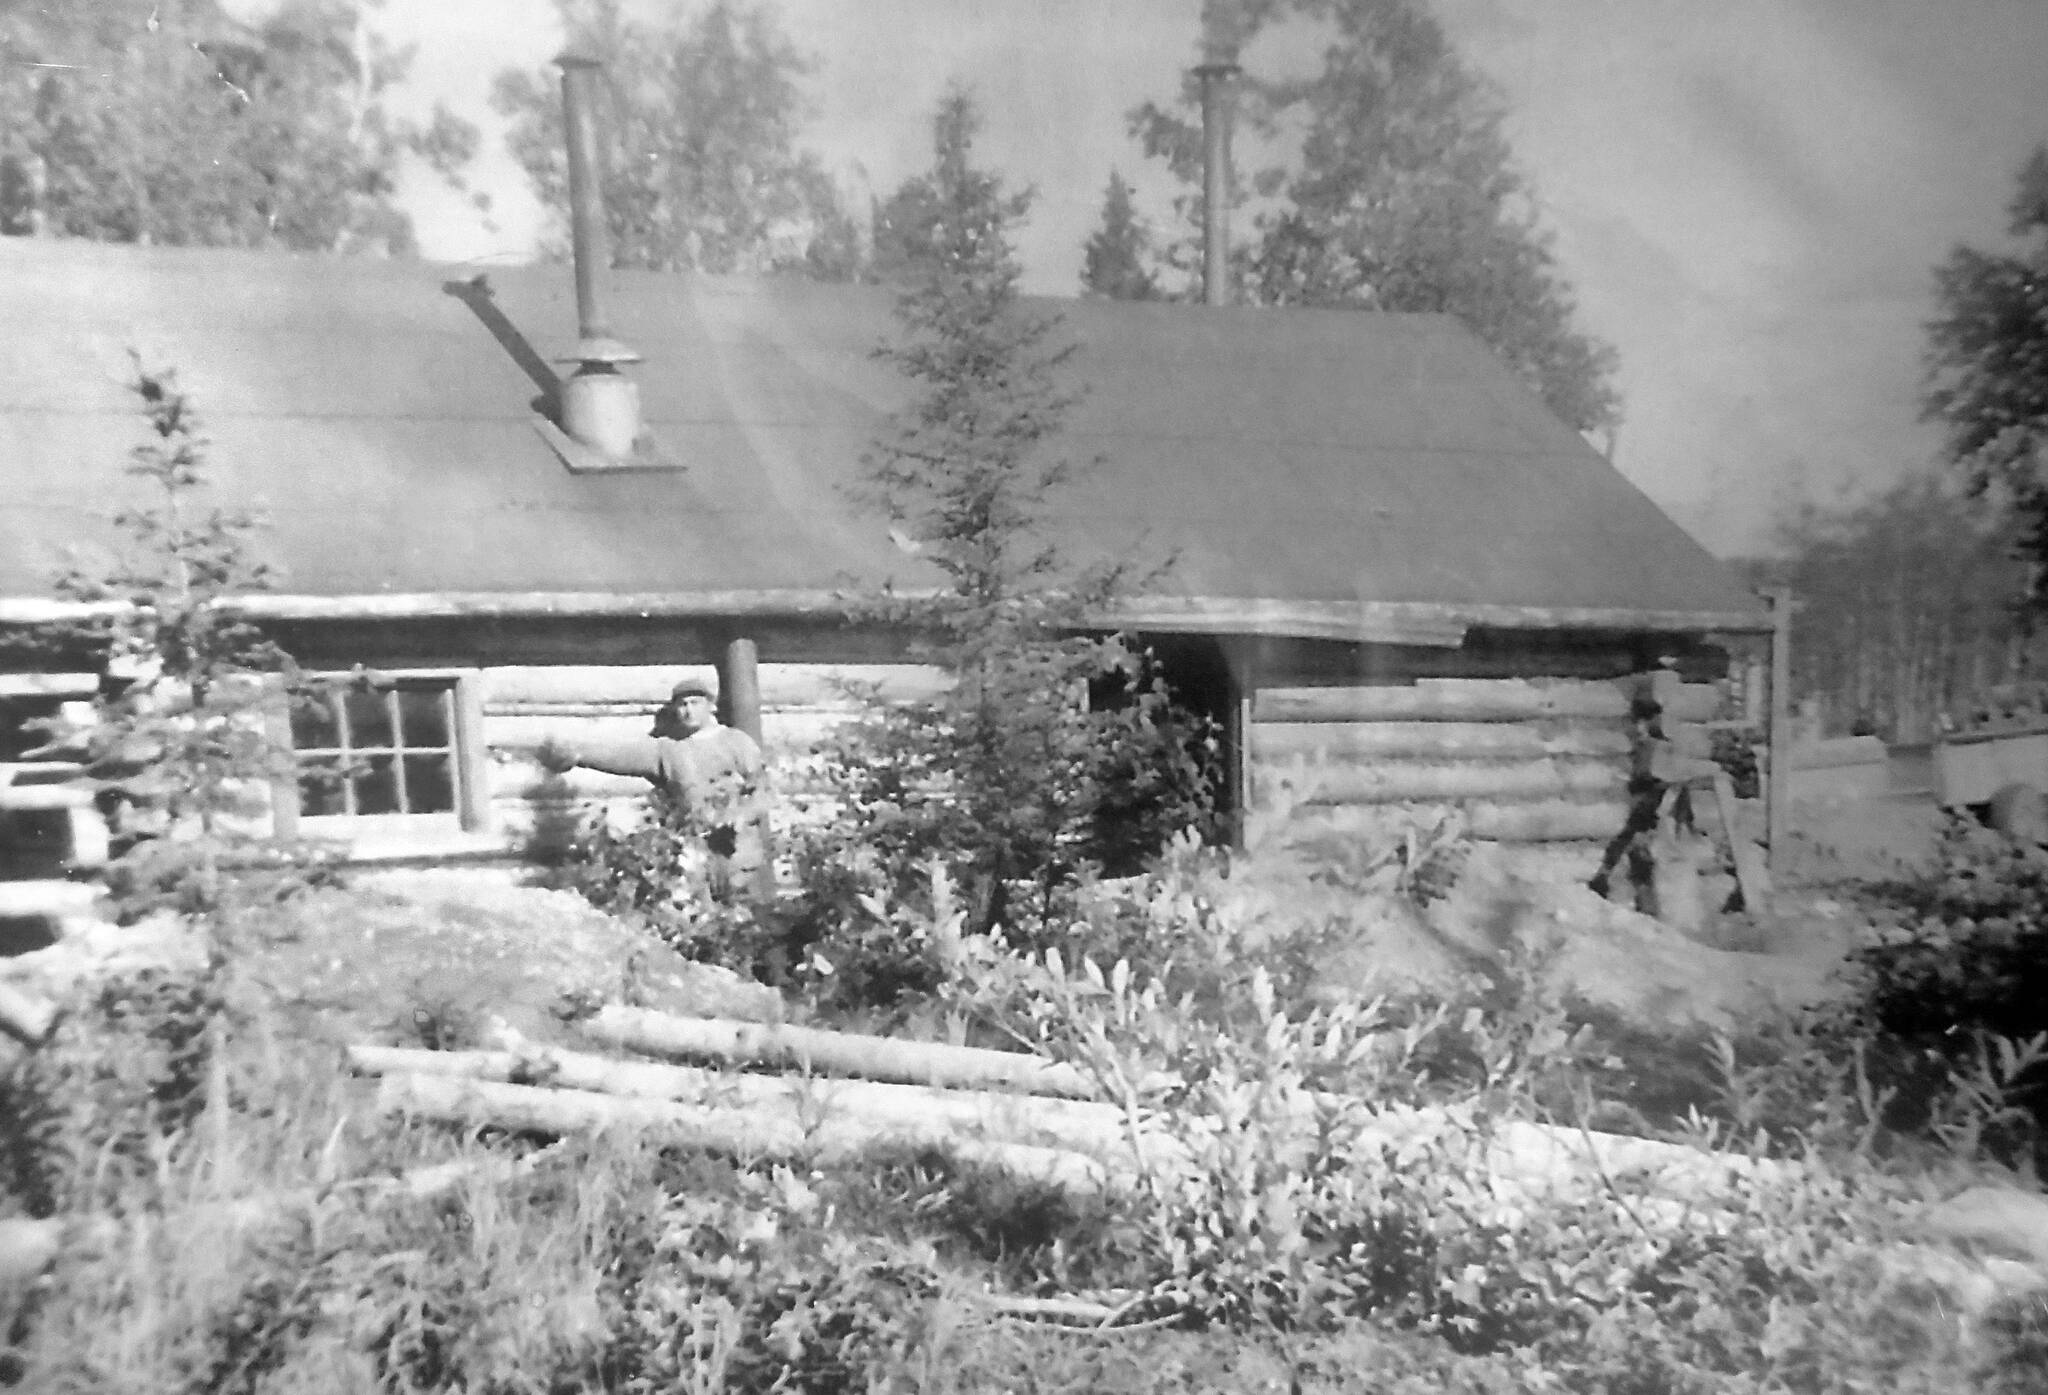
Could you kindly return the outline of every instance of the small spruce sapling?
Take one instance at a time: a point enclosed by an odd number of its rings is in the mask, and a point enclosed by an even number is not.
[[[267,807],[267,786],[294,773],[291,749],[271,723],[281,697],[276,676],[290,671],[289,657],[232,607],[233,597],[269,587],[270,569],[252,555],[251,538],[263,525],[252,513],[205,505],[207,439],[174,370],[148,370],[136,355],[133,384],[150,437],[133,449],[126,473],[147,485],[148,502],[117,511],[112,522],[126,540],[114,565],[99,574],[73,567],[54,581],[59,597],[93,607],[90,617],[55,627],[44,642],[97,655],[107,675],[89,722],[51,721],[46,752],[72,754],[83,765],[113,826],[117,853],[114,886],[148,902],[167,891],[191,909],[217,904],[222,851],[247,836]]]

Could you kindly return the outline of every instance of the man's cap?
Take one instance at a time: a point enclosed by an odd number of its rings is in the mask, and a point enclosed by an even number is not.
[[[715,683],[708,679],[697,677],[686,677],[675,684],[671,690],[670,701],[678,701],[689,696],[700,696],[715,699],[717,695]]]

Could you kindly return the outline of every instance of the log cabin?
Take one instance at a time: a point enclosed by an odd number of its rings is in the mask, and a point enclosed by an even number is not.
[[[847,682],[910,699],[939,681],[897,632],[847,622],[847,598],[872,587],[932,585],[929,567],[848,490],[910,388],[873,350],[895,333],[890,293],[872,286],[610,272],[606,341],[638,357],[604,358],[566,266],[483,267],[0,238],[0,627],[51,620],[56,569],[108,560],[127,453],[142,437],[129,356],[176,372],[200,412],[220,502],[260,509],[277,584],[247,605],[307,671],[375,675],[323,718],[293,724],[306,762],[347,747],[373,769],[338,789],[280,787],[272,809],[278,832],[332,840],[361,858],[510,856],[581,806],[634,800],[640,784],[582,772],[566,783],[535,764],[534,743],[554,729],[636,733],[682,673],[719,672],[733,720],[759,730],[789,818],[816,815],[815,745],[853,706]],[[1589,859],[1624,821],[1638,689],[1653,670],[1695,718],[1709,715],[1730,658],[1773,626],[1757,599],[1450,317],[1191,305],[1048,301],[1079,397],[1053,447],[1086,467],[1047,525],[1067,556],[1167,564],[1097,619],[1154,647],[1175,690],[1227,733],[1228,798],[1241,813],[1281,808],[1305,830],[1366,838],[1396,821],[1456,807],[1472,835]],[[0,773],[18,774],[24,721],[90,695],[97,675],[33,671],[1,654]],[[605,392],[638,396],[627,436],[605,438]]]

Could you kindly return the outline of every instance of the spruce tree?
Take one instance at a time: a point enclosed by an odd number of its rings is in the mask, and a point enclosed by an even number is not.
[[[944,98],[934,121],[934,166],[897,193],[898,335],[878,352],[913,384],[914,398],[864,460],[864,496],[943,580],[936,596],[881,601],[887,619],[921,629],[955,684],[934,708],[898,710],[864,732],[865,754],[848,766],[844,789],[859,824],[897,869],[913,869],[933,855],[965,866],[981,926],[1013,918],[1017,886],[1029,884],[1037,914],[1089,864],[1128,864],[1157,849],[1171,830],[1206,820],[1211,802],[1201,749],[1136,651],[1117,637],[1086,637],[1088,618],[1124,579],[1119,568],[1070,560],[1049,533],[1050,510],[1081,467],[1056,451],[1056,437],[1075,398],[1063,374],[1074,349],[1056,342],[1058,319],[1023,303],[1013,235],[1030,202],[971,161],[979,116],[970,94],[955,89]],[[1118,689],[1120,702],[1090,707],[1090,687]]]
[[[1160,299],[1161,294],[1156,276],[1147,268],[1151,252],[1149,234],[1133,207],[1131,187],[1119,172],[1113,171],[1105,194],[1100,225],[1086,244],[1081,279],[1085,293],[1113,300],[1140,301]]]

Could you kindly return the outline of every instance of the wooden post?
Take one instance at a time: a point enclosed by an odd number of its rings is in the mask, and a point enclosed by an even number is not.
[[[720,721],[744,732],[758,744],[762,742],[761,704],[757,646],[753,640],[746,638],[732,638],[724,647],[718,665]]]
[[[473,670],[458,677],[454,690],[458,804],[461,826],[469,832],[489,832],[495,826],[492,808],[491,768],[483,735],[482,674]]]
[[[1226,769],[1223,773],[1231,803],[1226,836],[1230,848],[1241,852],[1245,847],[1247,821],[1252,812],[1253,780],[1252,710],[1260,666],[1257,639],[1247,636],[1221,636],[1220,641],[1231,682],[1231,707],[1224,737]]]
[[[1790,590],[1774,589],[1767,592],[1773,620],[1770,662],[1769,697],[1768,766],[1766,797],[1766,832],[1769,871],[1775,885],[1783,885],[1789,856],[1791,748],[1793,744],[1790,675],[1793,603]]]

